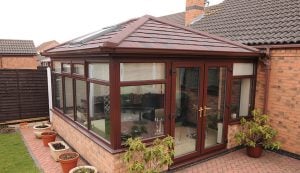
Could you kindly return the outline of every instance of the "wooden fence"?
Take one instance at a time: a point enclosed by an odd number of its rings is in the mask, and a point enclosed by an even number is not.
[[[44,117],[49,116],[48,100],[47,69],[29,70],[19,70],[21,69],[16,70],[0,69],[0,122],[4,121],[13,120],[25,119],[30,118]]]

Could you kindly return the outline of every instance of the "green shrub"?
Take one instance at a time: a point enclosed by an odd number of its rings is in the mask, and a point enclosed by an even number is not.
[[[278,149],[280,148],[280,144],[278,141],[274,141],[275,136],[277,135],[277,131],[271,127],[268,123],[268,116],[264,114],[263,114],[258,110],[254,110],[252,111],[253,119],[247,120],[243,118],[241,120],[241,130],[235,134],[235,138],[238,143],[238,144],[242,144],[246,146],[254,147],[257,145],[261,145],[266,149]]]
[[[163,139],[156,139],[150,147],[146,147],[146,145],[142,142],[141,138],[129,138],[126,143],[129,147],[123,157],[124,161],[126,164],[127,168],[130,173],[158,173],[162,171],[166,166],[170,166],[173,162],[172,157],[173,159],[174,153],[174,139],[170,136],[167,137]]]

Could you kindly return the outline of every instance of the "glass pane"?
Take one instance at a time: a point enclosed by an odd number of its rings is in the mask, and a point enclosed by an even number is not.
[[[69,64],[63,64],[63,72],[66,73],[71,73],[71,65]]]
[[[57,108],[62,109],[63,107],[62,89],[62,77],[60,76],[56,76],[55,79],[55,99],[54,106]]]
[[[223,143],[223,119],[225,112],[226,89],[227,71],[225,67],[213,67],[208,69],[207,91],[206,106],[204,111],[206,119],[205,136],[205,148],[207,148]]]
[[[199,88],[199,68],[176,68],[176,107],[175,130],[175,157],[181,156],[191,152],[196,151],[196,147],[198,135],[197,132],[198,111],[199,105],[198,106],[199,101],[199,92],[198,94]]]
[[[124,143],[128,138],[133,137],[142,137],[143,139],[158,136],[164,134],[164,123],[165,113],[164,109],[165,85],[163,84],[155,84],[151,85],[131,86],[121,87],[121,139]]]
[[[53,61],[53,67],[55,72],[57,73],[61,73],[61,62],[55,61]]]
[[[90,83],[90,93],[89,102],[91,126],[91,130],[100,136],[109,141],[110,141],[110,103],[109,90],[109,86],[105,86],[92,83]]]
[[[109,81],[109,64],[107,63],[91,63],[93,64],[89,64],[89,78],[92,78],[102,80]]]
[[[65,115],[66,115],[72,119],[74,120],[74,111],[73,107],[74,109],[73,100],[73,86],[72,79],[67,77],[65,77],[65,87],[64,85],[65,93],[65,107],[64,111]]]
[[[254,67],[253,63],[234,63],[233,66],[233,76],[251,75],[253,75]]]
[[[77,121],[81,124],[87,127],[88,126],[87,117],[87,112],[88,106],[87,108],[86,91],[86,81],[76,80],[76,92],[75,90],[76,96],[76,109]]]
[[[231,105],[231,118],[234,119],[239,117],[248,116],[251,107],[252,101],[251,102],[252,94],[251,88],[252,84],[252,80],[250,78],[247,78],[243,79],[234,79],[232,83]]]
[[[120,77],[121,81],[129,81],[148,80],[154,80],[165,79],[165,64],[163,63],[121,63],[120,66]]]
[[[74,72],[75,74],[84,75],[84,65],[82,64],[74,64]]]

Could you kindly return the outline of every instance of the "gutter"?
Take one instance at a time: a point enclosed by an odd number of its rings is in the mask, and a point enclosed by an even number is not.
[[[261,58],[260,60],[264,65],[265,77],[264,96],[263,113],[266,114],[268,113],[269,97],[269,93],[270,79],[271,63],[270,47],[265,47],[266,50],[265,57]]]

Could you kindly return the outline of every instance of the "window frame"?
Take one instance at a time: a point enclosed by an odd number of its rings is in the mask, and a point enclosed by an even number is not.
[[[255,107],[256,84],[257,72],[257,63],[253,61],[233,61],[232,64],[232,69],[230,90],[230,97],[229,116],[229,123],[231,124],[235,124],[240,122],[241,118],[249,119],[252,118],[251,112]],[[250,101],[249,101],[251,106],[249,108],[248,115],[246,116],[240,116],[238,114],[236,118],[232,118],[231,114],[232,114],[231,108],[232,102],[232,91],[233,81],[236,79],[240,79],[238,80],[246,79],[250,79]],[[251,75],[239,75],[233,76],[233,64],[236,63],[253,63],[253,74]],[[239,93],[239,97],[241,94],[242,93]]]
[[[117,73],[117,77],[118,83],[117,87],[118,93],[118,98],[119,106],[117,107],[118,111],[118,122],[117,141],[117,148],[121,148],[122,149],[126,148],[126,145],[123,143],[122,145],[121,136],[121,105],[120,101],[121,95],[121,87],[134,86],[148,85],[163,84],[165,89],[164,94],[164,102],[163,100],[164,108],[164,112],[165,114],[163,128],[164,126],[164,133],[161,135],[143,139],[141,140],[145,143],[152,143],[155,139],[159,138],[163,138],[167,136],[169,133],[168,125],[169,121],[168,117],[169,117],[168,113],[169,111],[167,107],[168,102],[167,99],[168,95],[169,97],[168,84],[169,80],[168,69],[170,69],[170,63],[167,61],[163,60],[159,60],[143,61],[139,60],[139,61],[135,60],[131,61],[127,61],[121,61],[117,62],[118,68],[118,70],[114,72]],[[149,63],[163,63],[165,66],[165,75],[164,79],[150,80],[146,80],[126,81],[121,81],[120,71],[121,67],[121,63],[144,63],[142,64]]]

